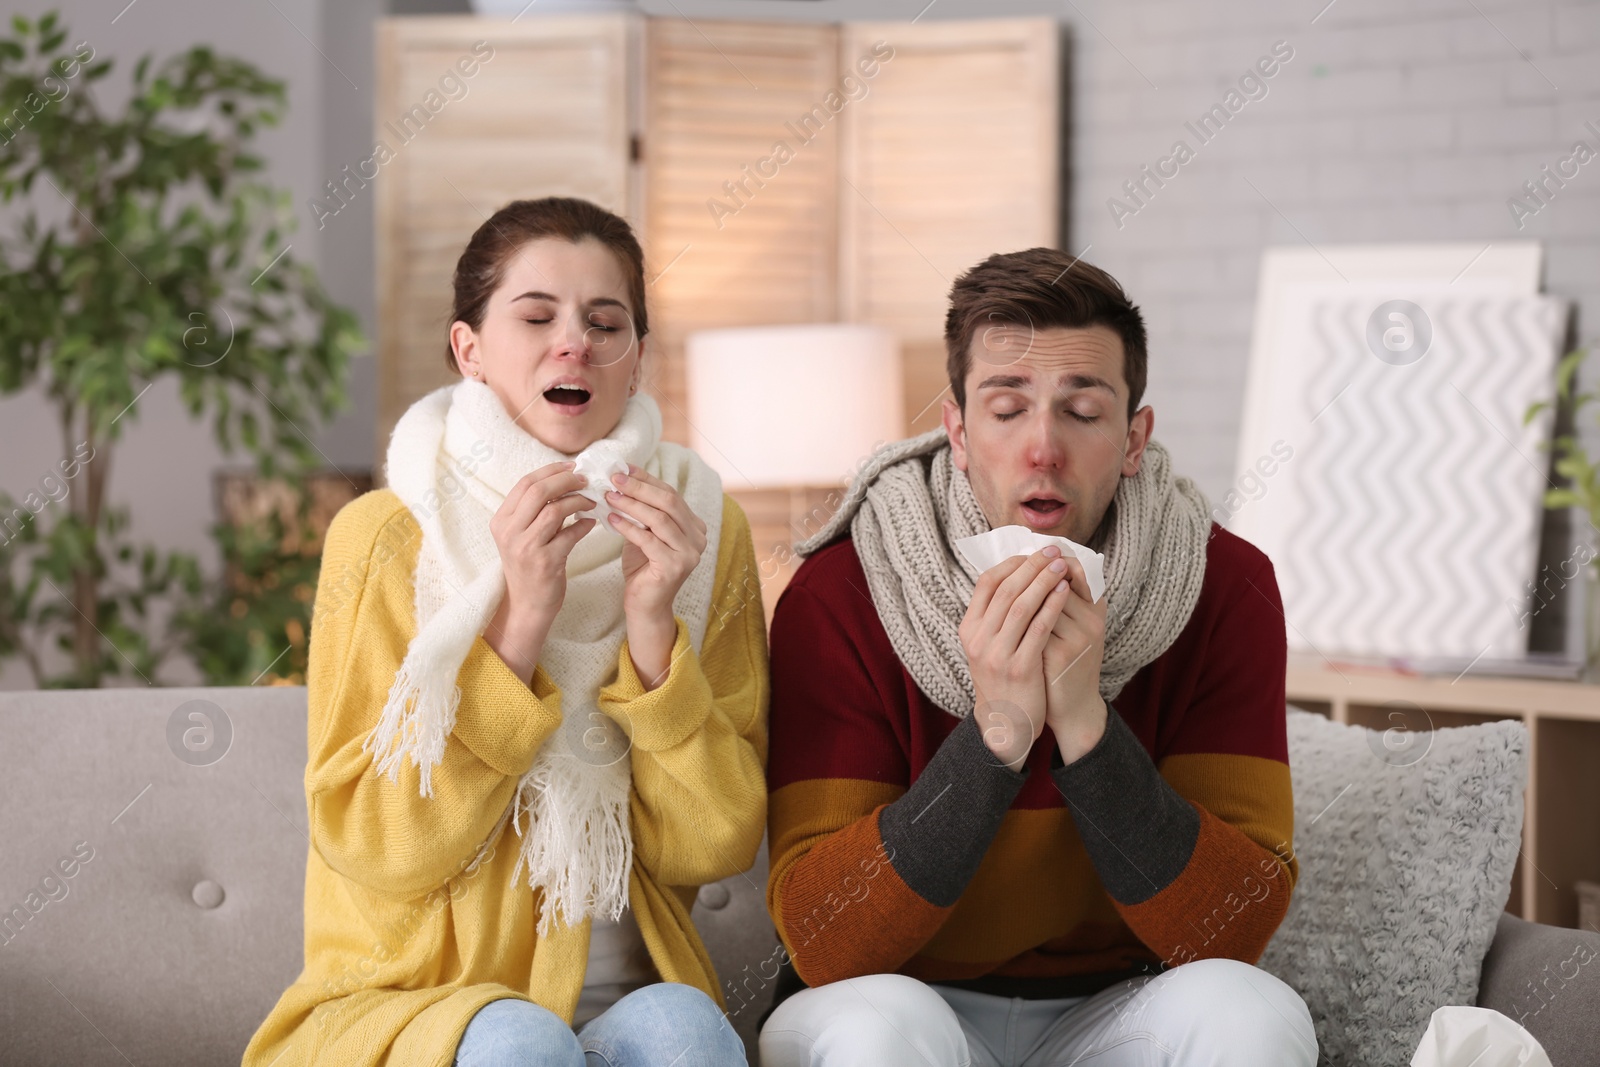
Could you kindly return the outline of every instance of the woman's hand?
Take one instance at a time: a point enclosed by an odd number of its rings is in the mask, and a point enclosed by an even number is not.
[[[626,540],[621,556],[625,582],[624,605],[630,651],[636,670],[648,690],[658,687],[666,679],[677,631],[672,602],[685,580],[699,562],[707,545],[707,525],[673,488],[632,463],[627,474],[613,476],[614,489],[605,496],[612,509],[640,521],[643,529],[617,514],[610,517],[611,526]]]
[[[592,501],[575,493],[587,483],[584,476],[574,473],[571,460],[545,466],[519,479],[492,518],[489,526],[502,560],[507,588],[500,606],[484,634],[486,641],[525,682],[531,679],[548,632],[565,599],[567,558],[576,543],[595,526],[595,519],[585,516],[565,527],[567,517],[595,506]]]

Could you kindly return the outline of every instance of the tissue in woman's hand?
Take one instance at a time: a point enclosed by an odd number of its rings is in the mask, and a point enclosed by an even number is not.
[[[1522,1026],[1507,1016],[1491,1009],[1469,1006],[1443,1006],[1434,1011],[1420,1045],[1410,1061],[1411,1067],[1551,1067],[1551,1062],[1540,1043]]]
[[[1057,545],[1065,555],[1069,553],[1080,559],[1094,601],[1098,602],[1104,591],[1104,555],[1066,538],[1040,534],[1020,525],[1008,525],[977,535],[956,540],[952,544],[973,567],[982,572],[1013,556],[1030,555],[1048,545]]]
[[[629,465],[622,447],[614,442],[601,440],[580,452],[574,459],[576,473],[586,476],[588,484],[575,492],[595,502],[595,508],[579,514],[594,517],[600,527],[616,532],[607,519],[614,510],[605,498],[605,493],[616,488],[611,481],[613,474],[627,473]],[[645,524],[619,511],[622,518],[643,529]]]

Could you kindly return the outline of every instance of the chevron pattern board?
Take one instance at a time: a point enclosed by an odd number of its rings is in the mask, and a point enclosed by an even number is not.
[[[1275,564],[1292,648],[1327,655],[1513,659],[1526,655],[1528,634],[1523,618],[1528,581],[1535,571],[1548,459],[1549,411],[1524,427],[1521,415],[1531,403],[1554,396],[1554,368],[1567,319],[1567,304],[1555,298],[1455,291],[1444,285],[1406,294],[1419,314],[1373,324],[1393,293],[1352,291],[1352,286],[1319,286],[1303,295],[1303,344],[1280,349],[1294,366],[1273,378],[1276,435],[1294,448],[1261,499],[1242,511],[1234,529],[1266,551]],[[1432,339],[1420,357],[1382,354],[1383,326],[1392,320]]]

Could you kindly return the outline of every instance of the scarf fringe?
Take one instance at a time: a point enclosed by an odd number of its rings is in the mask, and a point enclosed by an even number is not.
[[[443,758],[447,737],[453,729],[461,695],[460,689],[452,677],[444,684],[437,673],[413,666],[409,658],[399,670],[378,723],[363,744],[363,751],[373,753],[376,772],[387,775],[391,782],[397,782],[399,769],[407,756],[419,770],[419,793],[425,797],[432,797],[431,771]]]
[[[476,578],[466,591],[431,618],[410,646],[392,685],[377,724],[363,743],[363,751],[373,753],[375,770],[397,783],[400,767],[407,757],[419,771],[419,795],[432,797],[431,770],[442,761],[448,736],[453,730],[461,697],[457,676],[472,644],[503,595],[503,571],[495,565]]]
[[[628,902],[628,883],[634,848],[629,827],[630,780],[579,771],[584,762],[570,753],[551,752],[547,742],[515,794],[512,823],[522,842],[510,884],[517,885],[519,872],[526,868],[529,888],[542,888],[545,896],[538,923],[539,936],[548,937],[557,921],[573,926],[590,916],[619,921]]]

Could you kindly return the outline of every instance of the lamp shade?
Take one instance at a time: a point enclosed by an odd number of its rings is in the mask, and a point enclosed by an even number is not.
[[[863,458],[881,444],[904,436],[903,382],[897,335],[884,328],[857,324],[806,324],[697,331],[686,338],[686,379],[692,447],[721,474],[728,488],[747,488],[843,484],[849,481]]]

